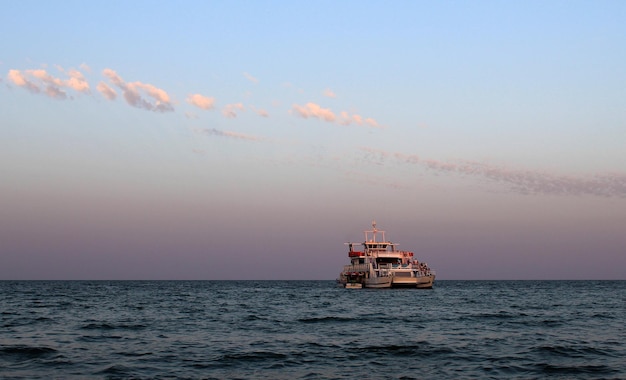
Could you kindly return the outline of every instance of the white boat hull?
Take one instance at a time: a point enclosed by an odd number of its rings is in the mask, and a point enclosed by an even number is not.
[[[388,288],[392,287],[393,277],[391,276],[385,276],[383,277],[375,277],[366,279],[364,284],[366,288]]]
[[[435,275],[430,275],[426,276],[418,277],[416,283],[416,287],[422,289],[428,289],[432,288],[434,283],[435,277]]]
[[[431,273],[427,275],[426,274],[403,270],[397,270],[391,269],[391,272],[394,273],[392,287],[403,287],[410,288],[408,287],[427,288],[431,288],[433,287],[435,275]]]

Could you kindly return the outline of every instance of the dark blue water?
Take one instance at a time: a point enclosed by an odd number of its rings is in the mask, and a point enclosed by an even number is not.
[[[403,289],[351,290],[336,287],[333,281],[136,281],[102,282],[58,281],[24,282],[2,281],[0,285],[0,379],[64,378],[128,378],[349,379],[359,378],[404,379],[446,378],[595,379],[626,378],[626,281],[438,281],[432,290]]]

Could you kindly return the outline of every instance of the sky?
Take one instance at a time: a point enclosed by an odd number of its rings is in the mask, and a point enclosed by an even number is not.
[[[89,1],[24,1],[4,2],[0,22],[0,280],[58,279],[333,280],[348,261],[346,242],[361,243],[373,220],[388,238],[430,265],[441,280],[560,279],[626,279],[626,22],[626,1],[339,1],[296,2],[272,1]]]

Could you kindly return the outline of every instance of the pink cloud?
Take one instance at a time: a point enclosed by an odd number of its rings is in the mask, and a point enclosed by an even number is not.
[[[243,75],[250,81],[254,83],[258,83],[258,79],[249,74],[250,73],[244,72]]]
[[[330,89],[326,89],[323,94],[324,94],[324,96],[332,98],[336,98],[336,94]]]
[[[157,103],[167,104],[171,103],[169,96],[165,91],[152,85],[136,81],[137,82],[128,83],[128,86],[134,89],[137,88],[144,90],[149,96],[155,99]]]
[[[120,76],[113,70],[107,68],[103,70],[102,74],[106,77],[115,85],[119,87],[120,87],[124,86],[124,82]]]
[[[37,79],[41,82],[44,89],[43,93],[47,95],[52,98],[61,99],[67,99],[67,93],[60,88],[64,86],[62,79],[56,78],[47,73],[47,71],[42,69],[38,69],[36,70],[27,70],[24,72],[28,75]]]
[[[32,82],[25,77],[20,70],[9,70],[8,75],[8,79],[16,85],[22,87],[26,88],[28,90],[33,93],[39,93],[41,88]]]
[[[242,103],[238,103],[234,104],[228,104],[222,109],[222,113],[225,117],[229,118],[233,118],[237,117],[237,111],[243,111],[244,107]]]
[[[90,93],[89,85],[86,81],[83,75],[80,71],[71,68],[68,72],[70,79],[66,82],[68,87],[80,92],[86,93]]]
[[[258,115],[265,118],[269,117],[269,113],[264,109],[257,109],[257,108],[253,106],[249,107]]]
[[[358,115],[359,114],[354,114],[353,116],[352,114],[352,119],[356,124],[361,125],[363,124],[363,120],[362,116]]]
[[[68,97],[67,96],[66,92],[62,90],[57,86],[52,85],[48,85],[45,89],[44,93],[48,96],[52,98],[59,99],[65,99]]]
[[[24,88],[33,93],[42,93],[52,98],[61,99],[65,99],[68,97],[66,89],[71,89],[75,91],[87,94],[90,93],[89,85],[80,71],[73,69],[66,71],[61,67],[57,65],[56,69],[62,72],[69,76],[68,80],[53,76],[44,69],[33,69],[21,71],[19,70],[9,70],[8,79],[16,85]]]
[[[303,106],[294,104],[292,110],[304,118],[308,118],[312,117],[320,119],[329,122],[334,122],[336,118],[334,113],[330,109],[326,109],[314,103],[310,102]]]
[[[207,97],[200,94],[193,94],[188,96],[186,100],[188,103],[205,110],[209,110],[214,108],[215,99],[212,97]]]
[[[357,114],[350,114],[345,111],[340,112],[338,119],[332,110],[324,108],[315,103],[309,102],[303,106],[295,104],[292,107],[291,112],[296,114],[304,118],[317,118],[324,121],[332,123],[337,122],[342,125],[348,126],[354,123],[358,125],[366,125],[371,127],[382,128],[375,119],[369,118],[364,119],[363,117]]]
[[[111,83],[116,86],[122,91],[122,95],[127,103],[133,107],[140,108],[156,112],[168,112],[174,110],[172,103],[169,96],[166,91],[149,84],[137,81],[128,83],[123,80],[114,70],[107,68],[103,70],[103,75],[108,78]],[[143,97],[153,98],[151,100]]]
[[[365,120],[365,124],[366,124],[370,126],[375,128],[379,128],[381,127],[378,123],[377,121],[372,118],[368,118],[366,119]]]
[[[117,95],[116,91],[105,83],[105,82],[101,81],[97,86],[96,88],[103,96],[109,100],[113,100],[116,99]]]
[[[366,125],[375,128],[382,128],[377,121],[371,118],[364,118],[360,115],[356,114],[352,114],[352,115],[345,111],[342,111],[340,115],[341,116],[340,120],[340,124],[345,125],[350,125],[353,123],[360,126]]]

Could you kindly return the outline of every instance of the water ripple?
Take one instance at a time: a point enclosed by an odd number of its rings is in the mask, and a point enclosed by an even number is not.
[[[433,290],[345,290],[328,281],[55,281],[0,281],[0,379],[46,379],[50,376],[67,379],[198,379],[352,379],[356,378],[395,379],[454,378],[585,379],[626,378],[626,308],[626,281],[440,281]]]

